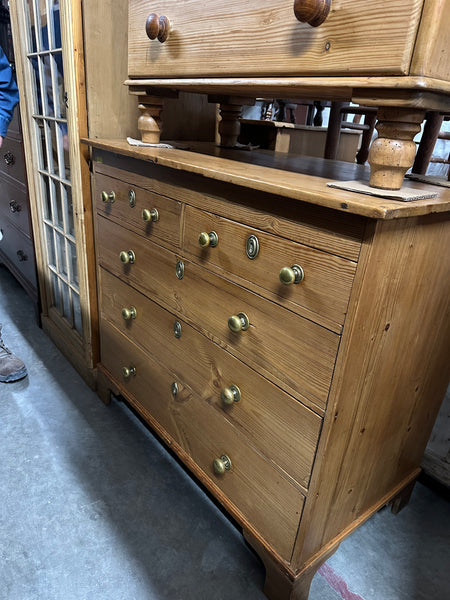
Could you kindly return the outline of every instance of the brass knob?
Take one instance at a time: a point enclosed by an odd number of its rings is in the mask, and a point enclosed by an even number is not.
[[[130,251],[124,251],[120,252],[120,259],[123,264],[129,264],[127,263],[133,264],[135,261],[135,255],[133,251],[129,250]]]
[[[249,326],[249,321],[248,316],[244,313],[241,312],[236,315],[232,315],[228,320],[228,326],[231,331],[235,333],[247,330]]]
[[[154,208],[155,209],[143,209],[142,214],[142,218],[144,222],[155,222],[159,220],[159,214],[158,210]]]
[[[324,23],[329,13],[331,6],[331,0],[294,0],[294,13],[296,18],[301,22],[305,22],[313,27],[317,27]]]
[[[225,472],[230,470],[232,465],[231,466],[231,461],[229,457],[225,454],[224,454],[219,458],[214,459],[213,463],[213,467],[214,471],[217,475],[223,475]]]
[[[162,43],[166,41],[169,35],[170,31],[170,23],[167,17],[165,16],[158,17],[155,13],[151,13],[147,18],[145,27],[147,35],[151,41],[157,39]]]
[[[304,272],[302,268],[298,265],[294,265],[290,267],[284,267],[280,270],[279,275],[279,279],[284,285],[297,284],[304,280]]]
[[[102,191],[101,196],[103,202],[106,203],[114,203],[115,201],[115,192],[113,191],[110,192]]]
[[[200,247],[204,248],[209,247],[207,246],[213,247],[217,246],[218,242],[218,236],[216,232],[213,231],[209,233],[205,232],[201,232],[198,239]]]
[[[228,406],[232,405],[236,402],[239,402],[241,399],[241,394],[240,389],[234,384],[222,389],[221,392],[221,399],[224,404]]]
[[[126,379],[131,378],[129,377],[134,376],[136,375],[136,371],[135,367],[131,366],[129,367],[123,367],[122,370],[123,377]]]
[[[129,308],[124,307],[121,312],[122,316],[124,320],[128,320],[135,319],[136,317],[136,307],[132,306]]]

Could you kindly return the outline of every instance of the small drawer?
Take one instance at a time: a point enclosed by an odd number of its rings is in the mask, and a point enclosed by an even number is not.
[[[37,282],[35,258],[34,247],[32,241],[18,230],[7,220],[0,219],[0,253],[5,256],[8,266],[17,274],[19,278],[28,282],[33,289],[37,289]]]
[[[269,292],[272,298],[291,309],[297,310],[309,318],[324,317],[324,326],[329,326],[329,321],[339,326],[343,324],[347,310],[348,303],[357,263],[323,251],[285,239],[188,206],[185,215],[184,248],[201,264],[205,266],[213,264],[258,286]]]
[[[107,322],[101,321],[101,349],[102,363],[128,399],[152,418],[191,458],[202,471],[202,479],[224,496],[237,510],[275,549],[286,561],[290,558],[304,501],[304,497],[294,485],[248,444],[236,428],[173,374],[164,368],[131,342]],[[215,474],[213,462],[225,455],[230,458],[231,467],[222,474]],[[124,377],[123,367],[127,370]]]
[[[317,415],[191,327],[177,316],[167,311],[101,268],[99,276],[101,316],[160,361],[169,366],[178,379],[183,381],[205,402],[215,409],[243,433],[251,445],[306,489],[308,485],[322,420]]]
[[[2,193],[0,197],[0,223],[3,218],[7,219],[12,223],[23,233],[28,237],[31,237],[31,226],[29,216],[29,209],[27,192],[23,186],[18,186],[11,182],[5,178],[1,183],[2,189]]]
[[[21,183],[25,183],[25,175],[24,158],[22,142],[11,138],[6,138],[0,150],[0,173],[4,173],[13,179]]]
[[[225,279],[156,245],[100,216],[97,220],[97,248],[99,264],[139,290],[151,296],[155,301],[185,317],[188,322],[211,336],[223,347],[252,367],[257,367],[270,381],[288,387],[290,392],[308,405],[323,410],[326,404],[339,342],[339,335]],[[229,321],[235,329],[236,318],[243,312],[249,317],[249,327],[245,330],[234,332],[230,330]],[[134,262],[120,263],[120,251],[134,257]],[[177,263],[184,265],[182,278],[177,277]]]
[[[180,247],[181,213],[181,203],[160,195],[96,172],[94,179],[94,191],[95,207],[98,213],[113,219],[147,237],[153,239],[170,247]]]

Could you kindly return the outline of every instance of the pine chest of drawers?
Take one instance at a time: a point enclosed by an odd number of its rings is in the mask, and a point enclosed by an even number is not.
[[[337,173],[326,173],[323,161],[305,161],[305,168],[315,175],[299,174],[249,162],[247,153],[218,156],[180,150],[131,148],[124,142],[89,141],[94,148],[93,198],[95,203],[101,350],[98,378],[100,395],[107,401],[110,391],[122,394],[234,518],[267,566],[266,594],[272,599],[306,599],[313,573],[347,535],[382,506],[392,501],[397,510],[408,500],[431,428],[448,382],[450,269],[449,259],[450,193],[443,187],[436,199],[409,204],[367,197],[328,188],[325,183]],[[342,176],[354,167],[339,167]]]

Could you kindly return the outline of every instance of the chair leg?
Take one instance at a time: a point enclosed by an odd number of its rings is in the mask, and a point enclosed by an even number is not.
[[[443,122],[444,116],[438,112],[431,112],[427,114],[426,122],[424,127],[421,141],[420,141],[416,156],[412,170],[413,173],[425,175],[441,128]]]

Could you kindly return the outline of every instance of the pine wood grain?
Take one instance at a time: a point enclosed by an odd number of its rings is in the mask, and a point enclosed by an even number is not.
[[[249,365],[256,366],[272,381],[286,386],[297,397],[309,406],[322,412],[326,403],[340,337],[330,331],[222,278],[126,230],[99,216],[97,220],[98,261],[101,265],[138,289],[148,294],[161,305],[178,312],[191,324],[205,331],[221,345]],[[249,316],[251,326],[247,331],[234,334],[228,328],[228,317],[243,311]],[[135,251],[136,259],[134,264],[122,265],[119,258],[120,250]],[[177,279],[175,272],[176,260],[182,259],[185,266],[185,274],[182,280]]]
[[[101,331],[102,363],[119,384],[119,389],[139,407],[143,407],[178,445],[193,458],[206,477],[216,485],[230,500],[244,517],[285,558],[289,558],[304,500],[297,488],[293,486],[258,453],[249,446],[244,437],[220,414],[203,401],[181,381],[177,381],[179,393],[174,397],[171,391],[172,382],[176,381],[170,369],[164,369],[123,336],[112,326],[102,321]],[[232,464],[231,470],[222,476],[215,475],[212,466],[213,460],[225,453],[230,456]],[[125,380],[120,373],[123,365],[134,365],[137,374]]]
[[[142,0],[133,0],[129,3],[128,70],[131,78],[151,76],[158,77],[190,76],[257,75],[347,74],[350,69],[356,74],[404,74],[408,71],[422,7],[422,0],[392,0],[388,5],[380,0],[368,4],[365,0],[335,0],[326,21],[321,27],[313,28],[296,20],[293,9],[293,2],[286,0],[276,2],[265,0],[244,5],[237,0],[231,0],[226,4],[212,0],[205,4],[189,0],[181,3],[176,0],[164,0],[152,3],[151,8]],[[163,44],[148,39],[144,28],[149,12],[167,16],[171,24],[169,39]],[[230,60],[230,47],[240,60]]]
[[[169,367],[178,380],[189,386],[203,402],[207,403],[244,434],[250,444],[302,486],[306,493],[321,424],[320,417],[273,385],[184,322],[179,315],[170,313],[109,273],[100,269],[100,295],[99,300],[103,317],[145,350],[158,362]],[[230,406],[224,405],[220,397],[221,389],[236,384],[241,392],[241,400]],[[137,315],[135,319],[125,321],[121,314],[122,307],[135,306]],[[173,326],[176,320],[181,324],[181,338],[174,337]]]

